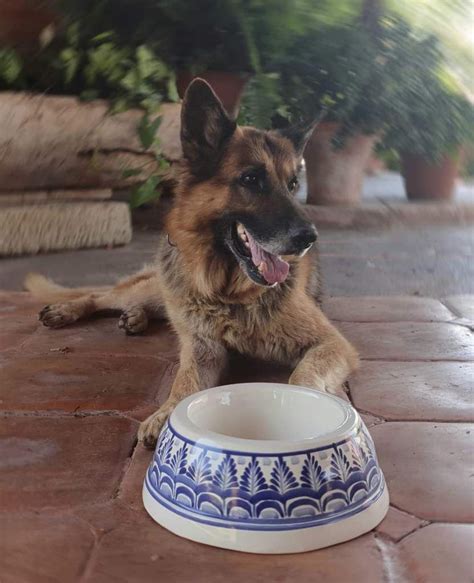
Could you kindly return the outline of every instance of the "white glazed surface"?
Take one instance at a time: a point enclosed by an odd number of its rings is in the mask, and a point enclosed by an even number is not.
[[[216,445],[223,449],[251,452],[284,452],[311,449],[330,442],[340,440],[356,430],[360,421],[356,412],[349,404],[333,395],[305,388],[274,383],[245,383],[218,387],[191,396],[182,401],[172,413],[170,421],[175,430],[189,439],[203,444]]]
[[[339,543],[371,530],[382,520],[388,508],[388,495],[383,476],[378,465],[373,442],[358,414],[348,403],[331,395],[295,386],[267,383],[250,383],[213,388],[192,396],[180,403],[160,435],[155,454],[144,483],[143,498],[145,507],[154,520],[176,534],[202,543],[246,552],[265,553],[301,552]]]

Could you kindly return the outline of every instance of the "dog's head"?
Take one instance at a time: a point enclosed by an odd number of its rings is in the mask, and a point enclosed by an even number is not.
[[[168,224],[170,235],[182,253],[189,259],[188,264],[201,272],[197,276],[202,290],[226,286],[229,279],[243,281],[265,287],[277,286],[288,278],[291,262],[304,255],[317,239],[316,229],[304,215],[294,197],[298,184],[297,174],[306,142],[313,130],[314,125],[282,131],[262,131],[248,127],[240,127],[228,116],[216,95],[205,81],[197,79],[189,86],[183,102],[181,136],[184,160],[177,193],[177,199]]]

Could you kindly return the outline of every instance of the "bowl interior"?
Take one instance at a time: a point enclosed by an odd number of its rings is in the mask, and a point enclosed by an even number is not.
[[[236,438],[254,440],[298,441],[322,436],[333,432],[343,425],[348,415],[348,406],[342,401],[324,393],[287,385],[253,383],[246,385],[234,385],[209,390],[195,396],[187,403],[186,410],[188,419],[199,429],[205,432],[209,431]]]

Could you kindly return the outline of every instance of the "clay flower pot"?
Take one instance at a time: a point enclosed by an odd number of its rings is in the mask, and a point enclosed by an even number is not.
[[[335,149],[332,144],[332,139],[340,127],[340,124],[333,122],[323,122],[315,130],[306,147],[304,155],[306,166],[308,189],[307,201],[309,204],[350,206],[358,204],[360,200],[365,171],[377,139],[376,135],[359,134],[349,137],[343,147],[339,149]]]
[[[57,21],[57,17],[53,10],[53,1],[33,2],[26,0],[0,0],[0,45],[10,46],[14,46],[24,51],[31,51],[38,47],[40,33],[45,27]]]
[[[177,88],[179,96],[183,98],[186,89],[191,82],[195,77],[199,77],[205,80],[211,85],[218,97],[219,97],[228,113],[234,117],[237,115],[242,93],[248,80],[248,75],[243,74],[218,71],[207,71],[194,75],[188,71],[180,71],[177,75]]]
[[[401,155],[402,170],[407,198],[411,200],[427,200],[450,201],[454,198],[456,182],[460,163],[460,155],[445,155],[440,161],[436,163],[428,161],[421,156],[406,153]]]

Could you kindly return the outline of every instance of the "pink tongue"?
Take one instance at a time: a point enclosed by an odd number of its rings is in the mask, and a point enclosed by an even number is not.
[[[282,283],[287,278],[289,271],[289,264],[281,259],[279,257],[268,252],[258,245],[248,231],[246,232],[250,246],[251,254],[253,263],[258,267],[264,261],[264,267],[261,272],[268,284]]]

